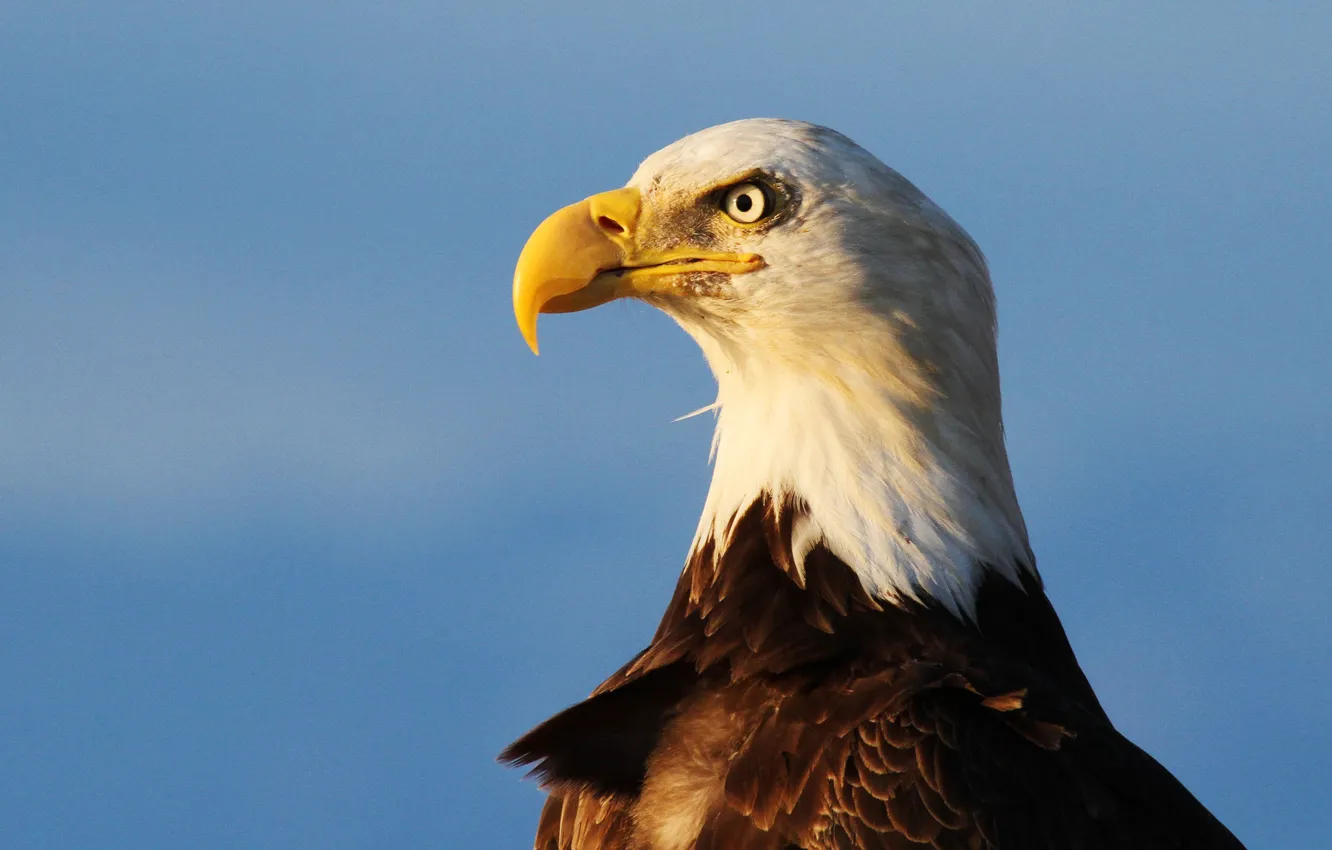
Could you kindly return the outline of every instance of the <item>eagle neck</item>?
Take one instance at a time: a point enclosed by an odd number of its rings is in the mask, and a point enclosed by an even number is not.
[[[806,508],[792,533],[795,567],[801,570],[804,555],[820,543],[848,565],[873,598],[893,604],[934,603],[962,618],[975,620],[976,594],[987,571],[995,571],[1015,584],[1036,573],[1001,438],[952,413],[939,395],[927,400],[842,361],[788,363],[776,358],[737,357],[718,343],[700,339],[719,382],[718,419],[713,445],[714,473],[690,558],[706,547],[719,555],[731,544],[737,518],[759,500],[799,500]]]

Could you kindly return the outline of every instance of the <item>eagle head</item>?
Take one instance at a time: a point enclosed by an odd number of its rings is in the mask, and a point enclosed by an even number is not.
[[[550,215],[534,232],[518,259],[513,294],[519,328],[535,352],[537,315],[582,310],[620,298],[637,298],[669,314],[698,342],[718,382],[714,476],[694,545],[722,553],[734,518],[761,497],[803,505],[798,551],[822,542],[854,569],[872,595],[889,602],[934,600],[960,615],[971,614],[977,587],[987,570],[1020,582],[1020,572],[1035,570],[1004,447],[998,372],[994,295],[983,255],[965,231],[914,185],[846,137],[828,128],[789,120],[750,119],[713,127],[686,137],[648,157],[624,187],[590,197]]]

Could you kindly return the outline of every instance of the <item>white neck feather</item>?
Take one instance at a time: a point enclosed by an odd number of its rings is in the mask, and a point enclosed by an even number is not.
[[[793,531],[797,563],[820,541],[858,573],[869,594],[891,603],[933,600],[959,616],[974,618],[976,594],[986,567],[1016,582],[1020,570],[1035,570],[1003,447],[1001,434],[979,434],[974,421],[952,417],[942,398],[924,406],[903,388],[846,365],[819,368],[748,355],[703,333],[694,333],[713,367],[719,383],[718,420],[713,446],[714,474],[693,546],[696,551],[711,537],[724,549],[733,518],[762,496],[796,496],[808,506],[808,518]]]

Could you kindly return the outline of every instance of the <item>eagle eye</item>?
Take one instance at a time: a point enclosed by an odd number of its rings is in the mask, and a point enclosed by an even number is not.
[[[735,222],[743,224],[754,224],[771,215],[775,207],[771,190],[759,183],[751,181],[746,181],[728,188],[723,195],[721,206],[723,212]]]

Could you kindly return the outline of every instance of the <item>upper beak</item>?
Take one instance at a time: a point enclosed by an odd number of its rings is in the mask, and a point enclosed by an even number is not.
[[[641,209],[640,190],[628,187],[596,195],[555,212],[537,227],[522,250],[515,270],[513,296],[518,327],[535,354],[538,350],[536,331],[538,314],[581,311],[619,298],[673,291],[675,276],[686,271],[717,271],[735,274],[758,270],[764,262],[757,254],[723,254],[683,248],[664,251],[639,251],[635,245]]]

